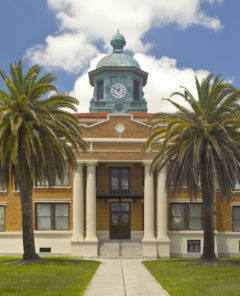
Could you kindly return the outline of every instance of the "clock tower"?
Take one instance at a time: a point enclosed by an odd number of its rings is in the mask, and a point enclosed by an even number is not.
[[[89,77],[90,83],[94,88],[93,98],[91,98],[89,112],[95,112],[125,113],[132,112],[147,112],[147,103],[143,96],[143,88],[147,82],[148,73],[142,71],[137,61],[130,56],[123,53],[123,48],[126,44],[125,37],[118,32],[112,37],[111,44],[113,48],[113,53],[100,60],[95,70],[89,72]]]

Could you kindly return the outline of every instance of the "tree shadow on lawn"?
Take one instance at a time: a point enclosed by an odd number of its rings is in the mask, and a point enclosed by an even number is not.
[[[236,266],[240,265],[240,258],[223,258],[225,259],[207,260],[200,259],[196,259],[190,260],[192,259],[182,261],[181,263],[184,264],[195,265],[199,265],[216,266]]]
[[[87,261],[85,260],[80,259],[65,258],[40,258],[38,259],[34,259],[22,260],[24,259],[10,261],[4,262],[0,262],[0,265],[25,265],[42,264],[46,264],[53,263],[57,264],[58,263],[62,265],[71,263],[72,264],[79,264],[80,261]]]

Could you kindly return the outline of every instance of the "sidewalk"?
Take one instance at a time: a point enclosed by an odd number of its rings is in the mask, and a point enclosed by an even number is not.
[[[169,296],[169,295],[152,276],[148,271],[142,264],[140,259],[102,259],[101,264],[89,286],[85,292],[84,296],[152,296]]]

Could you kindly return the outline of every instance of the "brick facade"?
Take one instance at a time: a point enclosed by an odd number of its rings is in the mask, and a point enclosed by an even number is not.
[[[131,208],[130,220],[131,232],[136,232],[143,233],[144,177],[144,171],[143,160],[153,160],[154,153],[143,153],[142,149],[144,142],[149,136],[149,128],[145,123],[149,114],[145,117],[135,118],[133,114],[128,114],[119,116],[115,115],[110,116],[106,114],[103,118],[95,117],[87,118],[80,114],[78,115],[81,126],[84,139],[87,141],[88,146],[85,152],[80,151],[76,152],[76,156],[79,163],[93,160],[97,162],[96,177],[96,231],[109,233],[110,223],[110,203],[121,201],[130,202]],[[67,231],[69,239],[73,230],[73,173],[71,170],[70,175],[70,182],[69,186],[50,189],[44,188],[34,189],[33,196],[33,217],[35,225],[35,202],[54,201],[67,201],[70,206],[70,233]],[[20,199],[19,192],[14,192],[14,189],[7,192],[0,192],[0,205],[4,205],[6,209],[5,233],[21,232],[21,220]],[[232,204],[240,205],[240,192],[234,192],[230,201],[221,200],[218,192],[216,196],[215,217],[216,231],[220,233],[232,233]],[[126,167],[130,168],[130,179],[131,195],[121,196],[111,196],[109,192],[110,180],[110,169],[113,167]],[[182,233],[170,232],[170,202],[189,201],[188,193],[184,190],[182,194],[174,196],[170,193],[168,197],[168,229],[170,238],[173,240]],[[157,231],[157,191],[156,182],[157,176],[154,176],[154,224],[155,234]],[[83,173],[83,181],[84,209],[86,208],[86,195],[87,169],[84,164]],[[116,127],[120,122],[126,129],[120,133],[116,131]],[[84,231],[86,231],[86,211],[84,210]],[[236,244],[240,238],[240,234],[236,239]],[[172,253],[175,254],[174,247]],[[184,235],[188,235],[187,231]],[[223,251],[224,254],[228,252]]]

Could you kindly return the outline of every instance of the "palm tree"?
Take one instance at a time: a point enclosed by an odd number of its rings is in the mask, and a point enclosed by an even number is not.
[[[187,186],[188,193],[191,200],[201,194],[203,203],[204,227],[204,243],[202,259],[208,260],[212,260],[216,259],[214,248],[214,204],[216,189],[216,182],[218,183],[220,194],[222,198],[230,198],[237,178],[240,182],[240,172],[239,168],[240,158],[240,136],[239,131],[240,125],[239,106],[238,101],[240,97],[240,91],[235,89],[233,86],[221,80],[219,74],[213,81],[213,75],[209,75],[200,82],[196,79],[197,99],[192,95],[189,90],[183,87],[183,92],[174,92],[171,97],[176,95],[182,97],[189,106],[188,109],[170,99],[166,99],[177,108],[177,112],[173,113],[158,113],[150,118],[149,123],[151,126],[151,134],[146,144],[145,149],[157,150],[157,154],[152,163],[152,170],[160,170],[165,166],[167,170],[166,187],[169,192],[171,186],[174,193],[181,192],[183,186]]]
[[[8,189],[13,183],[13,179],[17,183],[20,191],[22,218],[23,248],[24,250],[23,259],[34,259],[39,258],[35,250],[33,229],[32,206],[32,198],[33,186],[46,180],[51,188],[54,184],[57,176],[62,180],[66,159],[73,168],[76,164],[76,160],[72,149],[84,148],[85,144],[81,136],[81,131],[79,127],[77,118],[72,114],[64,110],[68,108],[76,111],[74,104],[78,104],[78,100],[67,95],[58,94],[56,88],[52,83],[56,78],[50,73],[38,78],[41,69],[38,65],[34,65],[24,76],[21,59],[18,63],[10,64],[10,69],[11,79],[0,69],[0,74],[6,86],[6,91],[0,89],[0,181],[5,184]]]

